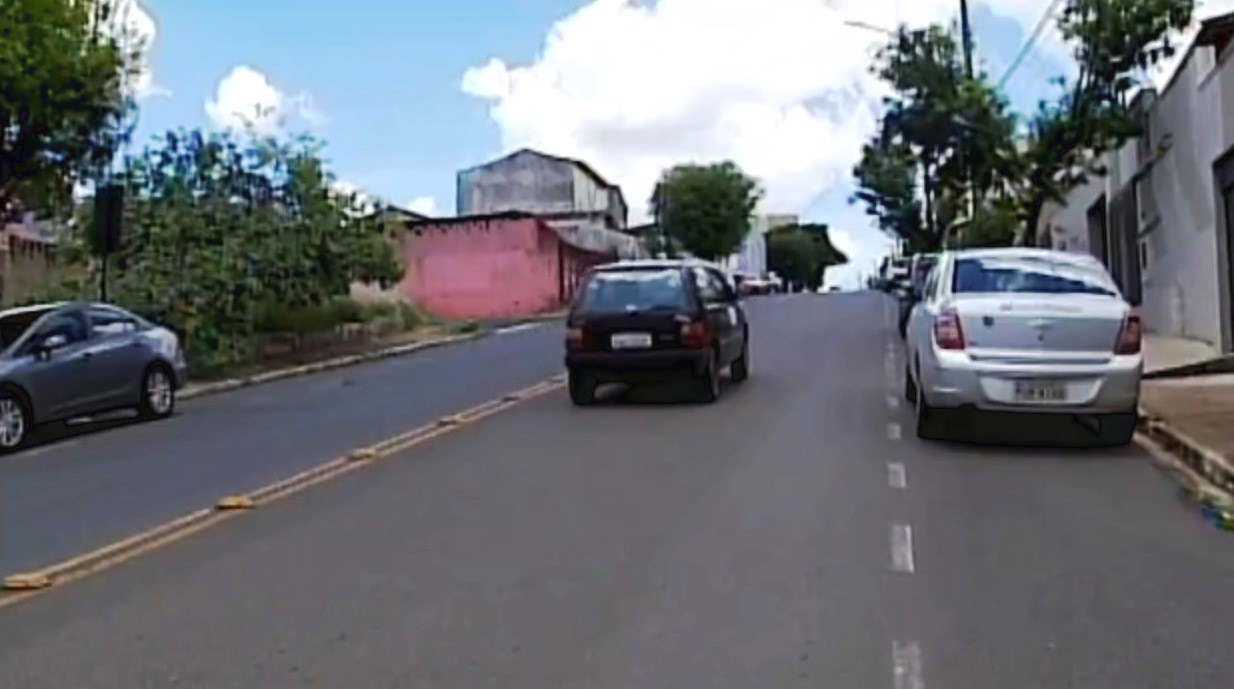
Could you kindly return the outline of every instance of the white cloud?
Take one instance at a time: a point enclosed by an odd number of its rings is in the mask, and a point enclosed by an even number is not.
[[[431,196],[422,196],[411,200],[407,205],[407,209],[415,213],[431,217],[435,217],[439,215],[439,209],[435,198]]]
[[[311,126],[319,126],[325,123],[325,117],[316,107],[310,95],[306,93],[288,95],[272,83],[264,73],[246,65],[235,66],[219,83],[214,96],[205,102],[206,113],[215,124],[221,128],[239,130],[250,129],[259,135],[271,135],[283,131],[294,119]]]
[[[623,0],[595,0],[552,26],[537,62],[513,67],[498,58],[468,70],[462,78],[462,91],[491,103],[491,116],[501,129],[505,149],[527,146],[585,159],[624,188],[635,220],[644,217],[647,196],[660,170],[676,162],[732,159],[761,180],[767,192],[765,210],[801,213],[823,192],[847,179],[863,142],[874,127],[882,87],[869,73],[870,52],[887,38],[879,32],[852,26],[851,21],[892,28],[900,21],[912,25],[955,18],[955,0],[662,0],[654,5]],[[993,9],[1031,25],[1042,11],[1037,0],[992,0]]]
[[[113,11],[106,26],[124,50],[138,51],[138,60],[136,72],[129,86],[134,96],[139,99],[160,95],[171,95],[169,90],[156,84],[150,62],[158,32],[155,19],[139,0],[108,0]]]

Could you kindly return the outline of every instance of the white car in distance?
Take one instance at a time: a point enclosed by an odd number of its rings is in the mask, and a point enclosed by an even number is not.
[[[1095,431],[1109,444],[1129,444],[1135,431],[1142,371],[1142,322],[1100,262],[1091,256],[1036,249],[972,249],[945,253],[919,294],[909,319],[906,341],[905,397],[915,405],[917,434],[924,439],[942,439],[950,435],[950,421],[960,412],[981,411],[1068,415],[1095,419]]]

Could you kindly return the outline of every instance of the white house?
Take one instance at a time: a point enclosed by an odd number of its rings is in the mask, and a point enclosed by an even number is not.
[[[1109,174],[1069,193],[1065,204],[1046,207],[1037,229],[1039,237],[1057,249],[1087,252],[1102,258],[1131,300],[1140,306],[1151,333],[1201,341],[1221,351],[1234,351],[1234,281],[1231,277],[1234,221],[1234,45],[1234,16],[1233,12],[1206,20],[1173,76],[1159,94],[1149,89],[1138,96],[1136,104],[1144,113],[1145,135],[1106,155]]]

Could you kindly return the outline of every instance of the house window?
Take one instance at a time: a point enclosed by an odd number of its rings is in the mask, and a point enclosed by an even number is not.
[[[1141,273],[1147,272],[1149,265],[1149,255],[1150,251],[1147,238],[1140,238],[1138,245],[1138,254]]]

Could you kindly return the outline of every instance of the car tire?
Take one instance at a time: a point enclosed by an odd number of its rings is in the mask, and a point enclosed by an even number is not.
[[[1127,412],[1123,413],[1104,415],[1099,420],[1099,437],[1103,444],[1114,446],[1124,446],[1129,444],[1133,441],[1138,422],[1138,412]]]
[[[943,410],[933,407],[929,404],[920,385],[914,384],[916,391],[916,433],[919,438],[925,440],[946,440],[945,418]]]
[[[31,419],[28,405],[17,395],[11,392],[0,392],[0,454],[7,454],[22,449],[26,444],[32,429]]]
[[[594,375],[586,371],[576,370],[569,370],[568,375],[568,386],[571,402],[576,406],[586,406],[594,403],[597,385]]]
[[[176,393],[174,376],[168,367],[162,364],[153,364],[147,368],[143,374],[141,384],[141,396],[139,404],[139,412],[142,418],[149,419],[161,419],[169,417],[174,413],[176,402]]]
[[[713,348],[701,377],[695,380],[697,391],[697,400],[702,403],[707,404],[716,402],[720,395],[720,367],[719,356]]]
[[[747,338],[743,345],[740,356],[731,365],[730,371],[731,379],[735,382],[742,382],[749,378],[749,344]]]

